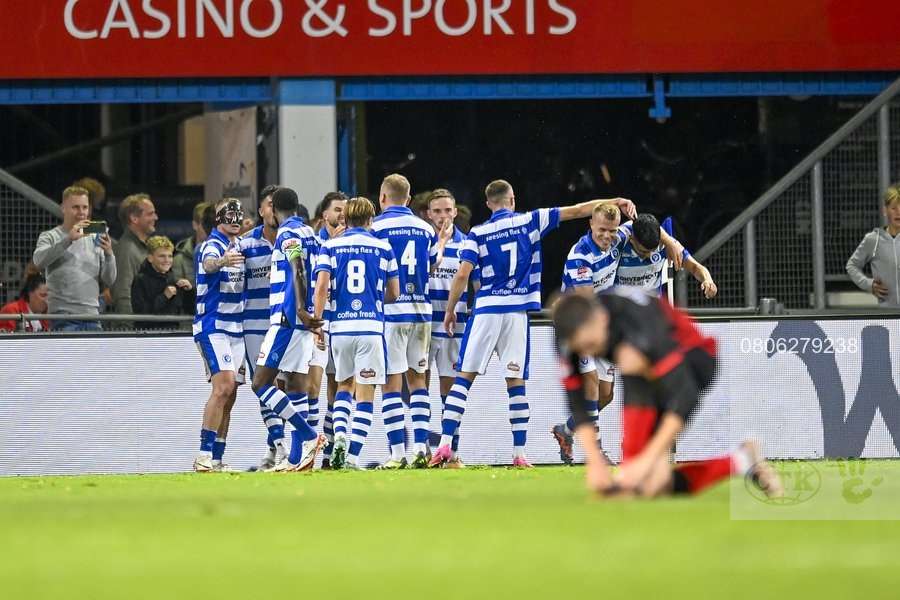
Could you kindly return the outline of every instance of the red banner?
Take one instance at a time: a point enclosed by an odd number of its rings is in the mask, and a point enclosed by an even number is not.
[[[5,0],[0,21],[0,78],[295,76],[517,74],[883,70],[900,70],[900,0],[876,0],[860,3],[837,0]]]

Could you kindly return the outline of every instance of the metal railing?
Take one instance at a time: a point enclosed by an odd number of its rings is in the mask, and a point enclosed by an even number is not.
[[[193,319],[193,315],[150,315],[103,313],[99,314],[93,313],[74,314],[62,313],[52,314],[30,313],[13,313],[0,315],[0,321],[16,321],[16,333],[26,332],[27,323],[33,321],[46,321],[51,322],[51,334],[53,321],[72,321],[86,323],[102,323],[102,329],[96,333],[109,332],[134,332],[149,331],[158,332],[173,331],[180,332],[189,331]],[[152,324],[175,324],[174,327],[155,328]]]
[[[57,226],[63,217],[60,205],[4,170],[0,169],[0,223],[3,229],[0,239],[0,304],[4,304],[14,298],[18,292],[23,279],[25,265],[31,262],[39,233]]]
[[[720,231],[693,255],[709,268],[719,284],[719,297],[706,302],[684,272],[676,276],[676,301],[680,306],[756,307],[761,297],[775,298],[788,309],[826,309],[826,282],[848,280],[843,266],[865,234],[881,222],[881,198],[893,177],[900,178],[900,152],[891,153],[891,147],[900,148],[900,102],[891,103],[900,93],[899,78],[864,107]]]

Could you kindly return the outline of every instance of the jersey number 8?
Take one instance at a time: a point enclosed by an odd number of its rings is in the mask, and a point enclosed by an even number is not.
[[[351,260],[348,264],[347,290],[351,293],[358,294],[365,292],[365,283],[366,265],[364,261],[360,260]]]

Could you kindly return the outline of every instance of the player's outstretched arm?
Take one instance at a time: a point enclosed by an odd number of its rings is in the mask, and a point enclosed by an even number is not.
[[[710,272],[707,268],[692,257],[688,257],[684,263],[684,268],[693,275],[696,280],[700,283],[700,287],[706,298],[711,299],[717,295],[717,287],[712,277]]]
[[[576,425],[575,433],[578,440],[585,453],[586,479],[586,485],[590,491],[603,494],[610,490],[613,482],[610,468],[598,446],[592,419],[588,412],[588,405],[584,389],[584,378],[577,370],[579,356],[572,354],[563,361],[564,372],[568,373],[563,382],[571,414]]]
[[[449,337],[453,337],[456,324],[456,306],[464,292],[467,288],[469,277],[473,269],[473,264],[463,259],[451,285],[445,315],[444,324],[445,330]]]
[[[631,218],[636,218],[636,207],[632,201],[624,198],[615,198],[611,199],[600,199],[584,202],[574,205],[560,208],[560,221],[565,221],[590,217],[596,206],[606,204],[613,204],[617,206],[621,212]]]
[[[230,248],[221,256],[209,256],[203,259],[202,264],[206,273],[211,274],[217,272],[223,268],[239,266],[244,263],[244,256],[239,252]]]

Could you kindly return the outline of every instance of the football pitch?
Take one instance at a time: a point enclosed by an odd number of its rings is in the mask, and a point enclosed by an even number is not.
[[[595,500],[584,491],[582,468],[546,467],[526,471],[501,468],[390,472],[316,472],[309,474],[233,474],[0,478],[0,595],[5,598],[209,598],[425,598],[610,598],[897,598],[900,580],[900,521],[738,521],[730,517],[729,484],[722,484],[697,497],[626,503]],[[900,462],[889,462],[877,494],[895,506],[900,500]]]

